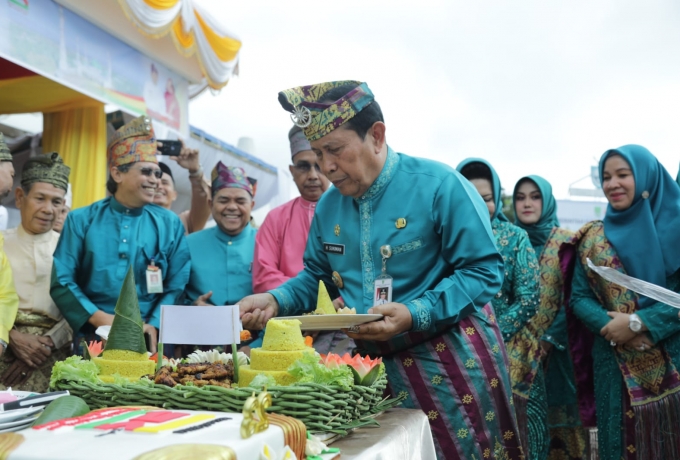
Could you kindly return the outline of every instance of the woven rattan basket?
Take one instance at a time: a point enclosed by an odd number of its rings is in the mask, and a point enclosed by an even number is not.
[[[400,399],[385,399],[383,395],[388,379],[383,375],[370,386],[354,386],[349,392],[338,386],[328,386],[311,383],[297,384],[289,386],[267,388],[273,399],[272,405],[268,411],[294,417],[304,422],[309,431],[345,434],[350,429],[375,423],[373,416],[400,403]],[[162,385],[138,383],[132,383],[124,385],[112,384],[97,384],[81,381],[63,381],[56,382],[53,390],[67,390],[72,394],[85,400],[91,409],[107,407],[149,405],[168,409],[201,410],[233,412],[240,412],[247,398],[261,389],[245,388],[230,389],[216,386],[206,386],[202,387],[184,386],[170,387]]]

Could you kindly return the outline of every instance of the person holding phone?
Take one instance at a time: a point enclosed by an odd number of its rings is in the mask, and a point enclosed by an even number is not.
[[[142,116],[121,127],[114,135],[108,147],[109,173],[107,188],[112,195],[87,207],[76,209],[67,216],[55,253],[50,292],[54,301],[76,334],[85,335],[92,334],[97,327],[112,324],[119,291],[129,267],[133,267],[145,332],[150,338],[150,351],[155,352],[161,304],[176,304],[189,279],[190,257],[182,223],[175,214],[152,204],[162,175],[157,158],[157,145],[150,119]],[[155,283],[152,274],[158,275]]]
[[[159,141],[159,151],[162,155],[166,155],[184,169],[188,170],[188,174],[191,185],[191,208],[178,214],[187,235],[204,229],[211,213],[210,206],[210,185],[205,178],[200,162],[199,150],[186,147],[182,141]],[[163,173],[154,198],[154,203],[170,211],[178,195],[175,186],[174,177],[171,169],[165,162],[159,162],[158,164]],[[173,149],[165,149],[171,143],[180,145],[172,145]]]

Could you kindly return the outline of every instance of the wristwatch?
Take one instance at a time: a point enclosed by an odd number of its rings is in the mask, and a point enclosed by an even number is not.
[[[629,329],[635,333],[639,333],[642,329],[642,322],[637,314],[631,314],[629,317]]]

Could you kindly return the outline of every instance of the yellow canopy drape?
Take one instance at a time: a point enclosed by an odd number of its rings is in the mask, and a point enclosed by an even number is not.
[[[106,119],[103,103],[98,107],[86,107],[44,114],[43,152],[58,151],[64,160],[64,163],[71,167],[70,181],[73,193],[73,209],[86,206],[105,197],[106,193],[105,189],[107,169],[106,142]]]
[[[105,187],[107,170],[107,159],[106,144],[107,136],[104,104],[85,95],[39,75],[0,80],[0,113],[4,114],[42,112],[44,116],[43,127],[43,152],[58,151],[67,165],[71,167],[70,181],[73,189],[73,208],[85,206],[105,197],[106,193]]]

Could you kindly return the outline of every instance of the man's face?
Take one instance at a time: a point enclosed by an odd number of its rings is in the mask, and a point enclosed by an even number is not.
[[[170,209],[171,205],[175,201],[177,197],[177,193],[175,189],[173,179],[168,173],[164,173],[158,185],[153,202],[153,203],[158,205],[166,209]]]
[[[27,195],[23,188],[18,187],[15,192],[16,203],[21,215],[21,222],[22,226],[27,233],[35,235],[45,233],[51,230],[56,219],[64,206],[65,190],[58,188],[51,184],[38,182],[31,185],[30,190]]]
[[[61,211],[57,213],[52,229],[58,233],[61,233],[64,224],[67,216],[71,209],[65,205],[61,208]]]
[[[0,200],[5,198],[11,191],[12,189],[15,171],[14,170],[13,163],[10,161],[0,161]]]
[[[130,206],[136,207],[140,207],[153,202],[162,172],[157,164],[149,162],[138,162],[133,164],[127,172],[122,172],[113,167],[111,173],[118,186],[115,196],[121,199]]]
[[[252,198],[246,190],[239,188],[223,188],[214,195],[211,201],[212,215],[218,227],[225,233],[231,236],[237,236],[249,224],[251,212],[254,205]]]
[[[329,179],[342,195],[357,198],[361,197],[368,189],[380,173],[381,167],[378,155],[384,145],[384,128],[381,133],[375,132],[376,126],[381,125],[383,129],[385,125],[377,121],[362,140],[356,132],[343,126],[333,131],[320,139],[311,142],[312,149],[315,153],[323,174]]]
[[[330,182],[320,171],[320,167],[317,161],[316,154],[310,150],[306,150],[297,153],[293,158],[293,164],[289,168],[295,183],[302,197],[307,201],[316,202],[327,189]]]

